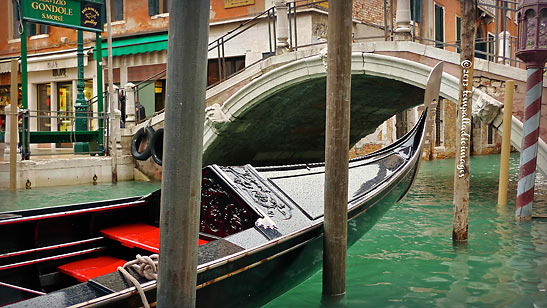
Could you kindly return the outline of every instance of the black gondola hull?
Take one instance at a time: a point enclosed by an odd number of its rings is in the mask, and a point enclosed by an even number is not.
[[[255,169],[249,166],[228,168],[215,166],[204,169],[204,181],[202,187],[202,220],[200,230],[208,232],[212,240],[198,248],[197,307],[258,307],[292,288],[311,276],[322,266],[323,229],[321,177],[325,167],[319,163],[313,165]],[[401,140],[375,154],[350,162],[350,192],[348,208],[348,247],[353,244],[375,225],[388,209],[408,192],[417,173],[423,140],[425,118],[423,114],[416,128]],[[159,192],[142,198],[89,206],[62,207],[62,211],[51,209],[40,212],[19,213],[25,217],[0,220],[0,228],[6,231],[20,229],[22,242],[33,236],[22,232],[31,227],[36,234],[42,224],[54,225],[61,222],[83,233],[88,237],[97,235],[98,230],[119,223],[120,215],[112,217],[112,213],[124,213],[129,221],[145,216],[148,223],[157,225],[159,217]],[[30,297],[25,292],[0,287],[0,296],[14,307],[134,307],[142,304],[135,287],[116,271],[66,288],[50,292],[46,295],[15,303],[14,301]],[[56,260],[3,270],[0,263],[0,278],[33,289],[43,290],[44,273],[55,273]],[[228,227],[218,221],[212,213],[219,210],[217,204],[220,196],[240,208],[237,218],[241,221],[250,217],[253,224],[230,234]],[[156,282],[139,278],[149,301],[155,301]],[[122,255],[136,251],[114,245],[106,239],[99,239],[106,246],[105,251]],[[308,182],[317,184],[310,194],[316,199],[311,200],[299,194],[298,186],[309,188]],[[14,279],[19,272],[32,278],[25,281]],[[35,235],[30,243],[23,244],[23,249],[30,248],[37,243]],[[137,214],[126,214],[126,207],[136,209]],[[67,215],[72,210],[85,212]],[[111,205],[113,209],[98,210]],[[124,203],[139,203],[124,207]],[[17,246],[17,240],[9,245]]]

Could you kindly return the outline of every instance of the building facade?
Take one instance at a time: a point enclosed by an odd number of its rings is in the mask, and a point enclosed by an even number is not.
[[[167,60],[167,32],[169,21],[168,0],[111,0],[113,48],[113,81],[121,90],[128,86],[135,87],[136,98],[144,108],[147,117],[163,110],[165,103],[165,72]],[[61,116],[73,111],[77,93],[76,30],[29,23],[28,54],[28,93],[29,109],[38,111],[45,117],[30,119],[31,131],[53,131],[74,130],[74,121]],[[208,84],[214,84],[245,67],[275,53],[280,34],[275,35],[275,4],[284,5],[284,1],[264,0],[211,0],[210,16]],[[391,34],[397,27],[397,4],[410,2],[412,39],[454,51],[458,50],[460,16],[459,1],[451,0],[354,0],[354,41],[397,39]],[[481,5],[477,15],[477,56],[493,61],[504,61],[500,56],[514,54],[516,24],[513,12]],[[0,0],[7,9],[0,11],[0,114],[9,100],[10,60],[19,57],[21,50],[21,24],[16,0]],[[290,18],[291,30],[287,39],[290,46],[301,46],[325,42],[326,36],[328,2],[317,0],[296,1],[296,5],[315,3],[298,9],[296,21]],[[108,82],[107,63],[106,32],[99,37],[103,42],[101,51],[96,50],[97,35],[84,31],[84,61],[85,97],[89,100],[98,95],[98,76],[102,73],[104,83]],[[454,102],[443,101],[436,112],[435,144],[439,150],[437,157],[449,156],[448,151],[441,155],[443,147],[447,149],[454,135],[444,120],[456,111]],[[398,134],[394,117],[380,127],[373,138],[369,137],[358,145],[372,149],[394,140]],[[497,148],[499,135],[477,122],[476,133],[481,136],[480,140],[493,141]],[[71,145],[55,144],[33,145],[35,150],[62,150]],[[418,112],[412,109],[408,114],[406,126],[414,123]],[[97,61],[102,61],[104,70],[98,72]],[[4,130],[5,120],[1,120],[0,131]],[[496,1],[480,0],[490,5]],[[493,136],[481,137],[491,131]],[[507,59],[508,66],[516,64]],[[56,113],[58,117],[47,117]],[[98,110],[95,103],[91,108]]]
[[[516,2],[488,0],[479,0],[476,17],[475,50],[475,58],[525,68],[521,63],[517,62],[515,57],[517,36]],[[461,17],[460,1],[450,0],[406,0],[410,3],[411,19],[410,27],[411,35],[410,39],[429,45],[455,52],[459,52]],[[457,102],[442,99],[431,115],[435,124],[431,141],[433,145],[431,153],[426,148],[424,159],[448,158],[454,156],[456,137],[455,119],[457,115]],[[356,156],[376,150],[381,147],[394,141],[402,134],[397,131],[406,132],[416,121],[418,116],[417,107],[389,120],[377,129],[375,133],[362,140],[351,151],[352,155]],[[359,16],[376,25],[397,29],[397,6],[406,1],[395,1],[393,11],[387,2],[383,8],[383,1],[365,0],[355,0],[353,5],[363,9],[358,9]],[[501,146],[501,137],[492,126],[474,119],[472,130],[473,139],[471,152],[476,155],[485,154],[499,153]],[[473,82],[474,87],[482,89],[491,96],[498,98],[503,98],[505,81],[491,80],[486,76],[475,75]],[[393,19],[385,19],[382,10],[394,13]],[[394,24],[389,24],[393,20]]]

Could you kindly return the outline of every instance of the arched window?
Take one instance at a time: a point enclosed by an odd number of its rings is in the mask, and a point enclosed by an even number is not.
[[[547,48],[547,9],[543,8],[540,12],[539,19],[539,40],[538,47],[541,48]]]
[[[525,48],[528,49],[536,48],[537,28],[536,21],[536,12],[531,9],[526,11],[525,15],[526,33],[526,44]]]

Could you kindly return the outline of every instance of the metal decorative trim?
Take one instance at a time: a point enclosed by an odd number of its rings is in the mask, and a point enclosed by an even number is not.
[[[270,218],[286,220],[292,218],[292,208],[275,195],[275,194],[268,186],[249,170],[250,166],[245,166],[241,167],[220,167],[234,182],[241,189],[258,205],[263,209]]]

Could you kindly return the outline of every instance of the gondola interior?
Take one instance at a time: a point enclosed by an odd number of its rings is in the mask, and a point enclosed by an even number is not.
[[[132,198],[118,200],[112,204],[91,204],[67,207],[65,211],[32,210],[0,216],[0,234],[4,234],[3,244],[0,248],[0,305],[12,303],[64,288],[115,271],[138,254],[147,255],[158,253],[160,233],[159,226],[160,190],[140,199]],[[240,199],[232,189],[219,179],[219,175],[209,166],[203,170],[200,218],[199,246],[253,227],[260,214]]]

